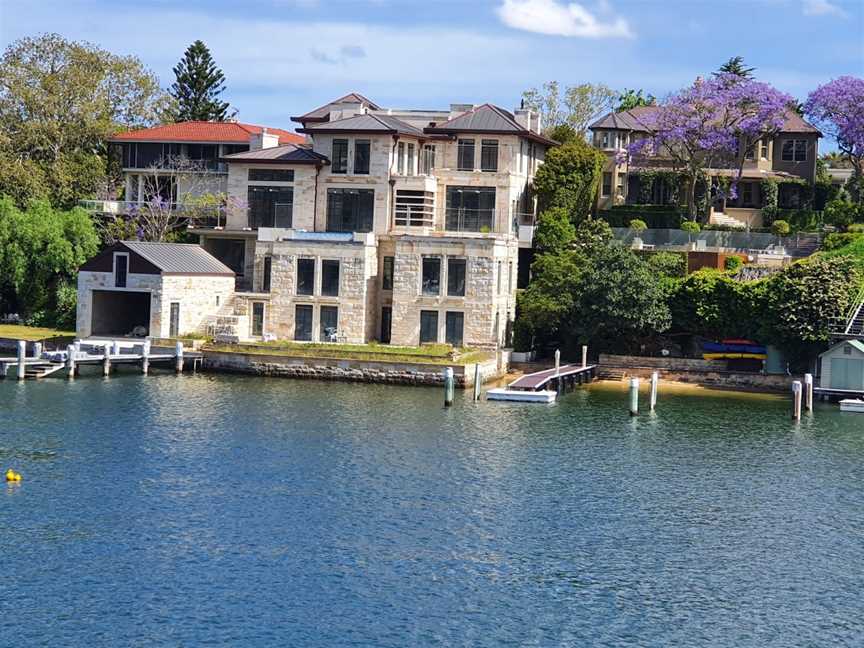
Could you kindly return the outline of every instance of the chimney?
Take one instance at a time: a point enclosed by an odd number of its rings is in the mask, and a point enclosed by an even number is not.
[[[476,105],[472,104],[463,104],[455,103],[450,105],[450,111],[448,119],[453,119],[461,115],[474,109]]]
[[[250,150],[260,150],[274,147],[279,145],[279,137],[277,134],[269,133],[266,127],[261,129],[261,133],[254,133],[251,135],[249,140]]]

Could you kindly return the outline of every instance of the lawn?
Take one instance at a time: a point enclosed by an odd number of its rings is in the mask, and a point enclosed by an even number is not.
[[[484,360],[490,357],[488,353],[469,349],[454,349],[448,345],[425,345],[421,347],[404,347],[378,344],[301,343],[285,341],[276,341],[250,344],[208,344],[206,350],[294,357],[324,358],[400,362],[409,362],[442,365],[466,364]]]
[[[75,338],[75,332],[59,330],[51,328],[35,327],[11,324],[0,324],[0,338],[8,338],[25,340],[30,341],[39,341],[52,338],[61,337],[66,337]]]

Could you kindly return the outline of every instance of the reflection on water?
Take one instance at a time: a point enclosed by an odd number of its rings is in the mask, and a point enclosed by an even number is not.
[[[461,394],[453,408],[443,409],[440,390],[211,376],[128,376],[0,385],[0,468],[15,466],[25,481],[0,490],[0,635],[19,645],[80,645],[501,646],[860,646],[864,587],[864,417],[824,406],[797,425],[791,421],[788,400],[772,396],[663,390],[657,413],[630,419],[621,385],[597,385],[568,395],[556,406],[475,402]]]

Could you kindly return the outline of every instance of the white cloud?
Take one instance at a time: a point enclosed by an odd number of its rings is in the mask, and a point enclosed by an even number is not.
[[[503,23],[512,28],[543,34],[574,37],[595,38],[631,38],[635,36],[624,17],[610,17],[609,21],[601,21],[581,5],[575,2],[567,4],[553,0],[504,0],[503,4],[496,10]],[[605,13],[610,11],[609,3],[604,1],[600,7]]]
[[[803,0],[803,11],[804,15],[815,16],[821,16],[826,15],[830,16],[845,17],[848,15],[840,6],[833,4],[828,0]]]

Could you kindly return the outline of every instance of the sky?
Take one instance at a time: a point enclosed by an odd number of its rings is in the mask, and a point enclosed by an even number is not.
[[[205,41],[228,80],[225,97],[238,111],[239,120],[291,129],[290,118],[356,90],[384,107],[445,109],[452,103],[495,103],[511,110],[519,103],[522,91],[554,79],[562,84],[603,83],[615,89],[639,88],[661,97],[689,84],[699,75],[707,75],[732,56],[741,55],[759,78],[801,99],[818,85],[840,75],[864,76],[864,0],[511,0],[187,0],[178,3],[165,0],[0,0],[0,45],[4,48],[19,37],[54,31],[70,39],[89,41],[113,52],[138,56],[158,77],[165,88],[174,80],[172,69],[193,39]]]

